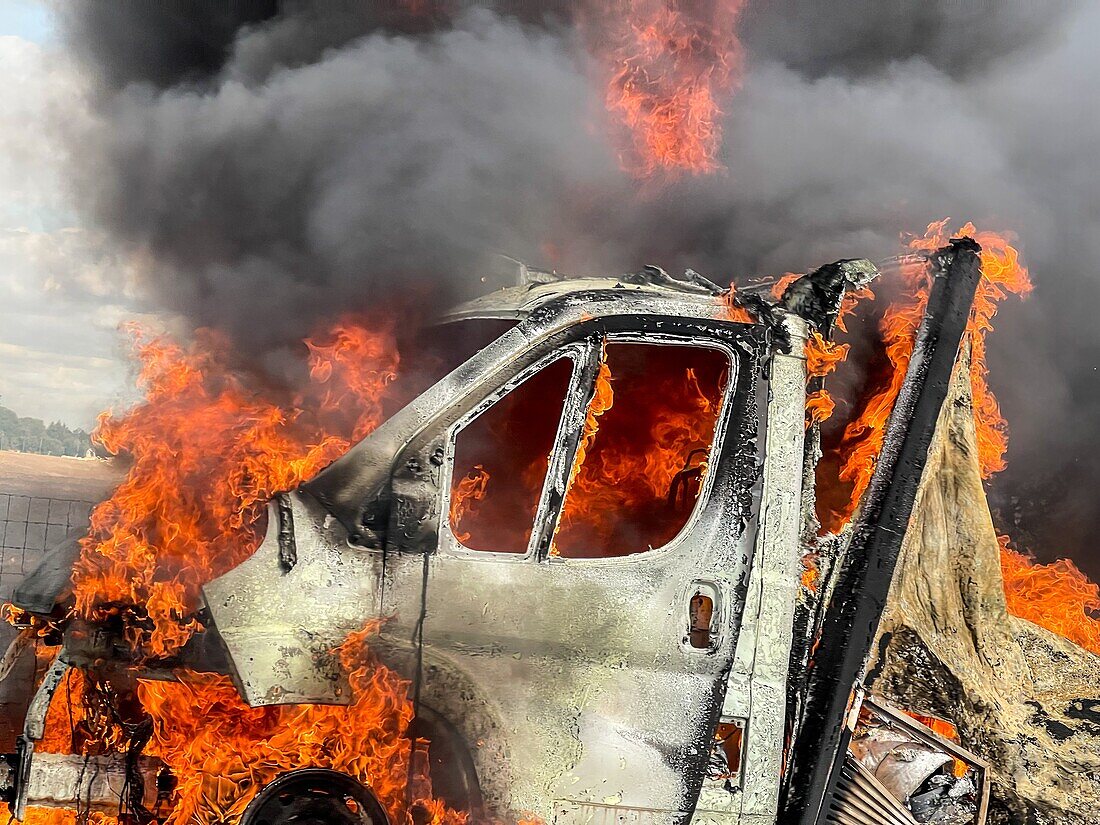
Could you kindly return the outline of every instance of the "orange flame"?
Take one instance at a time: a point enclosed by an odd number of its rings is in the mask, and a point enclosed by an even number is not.
[[[267,400],[268,392],[246,385],[230,368],[228,342],[213,332],[201,331],[189,348],[132,328],[146,402],[118,416],[102,415],[96,437],[111,453],[127,453],[131,462],[128,474],[111,498],[95,508],[73,579],[76,613],[94,621],[117,615],[124,619],[126,637],[136,652],[153,657],[172,655],[200,628],[194,616],[201,585],[244,560],[254,548],[256,527],[267,501],[278,491],[291,489],[330,462],[382,420],[381,400],[394,377],[398,360],[391,333],[384,327],[376,332],[351,323],[340,323],[317,341],[308,341],[311,384],[284,407]]]
[[[979,449],[979,459],[984,479],[1006,468],[1004,457],[1007,450],[1007,423],[1001,414],[999,406],[988,384],[988,369],[986,361],[986,336],[992,329],[992,321],[1000,302],[1010,293],[1023,297],[1029,294],[1033,288],[1027,268],[1021,263],[1018,252],[1003,235],[976,229],[972,223],[967,223],[955,234],[974,238],[981,246],[982,279],[979,283],[968,328],[971,351],[971,375]],[[930,225],[924,238],[914,239],[910,246],[917,250],[931,250],[943,245],[950,239],[945,230],[948,219]]]
[[[614,393],[611,372],[605,356],[600,361],[593,394],[593,398],[588,407],[582,436],[575,459],[573,471],[570,481],[575,477],[596,437],[599,425],[599,418],[613,406],[614,400]]]
[[[885,437],[885,428],[902,385],[912,350],[913,340],[927,300],[927,291],[922,292],[920,284],[924,276],[924,264],[910,264],[903,267],[903,274],[911,290],[905,301],[891,306],[884,315],[880,327],[885,352],[890,366],[884,384],[863,401],[859,412],[846,426],[839,449],[843,462],[840,472],[840,480],[852,486],[847,503],[827,521],[823,519],[825,526],[834,532],[847,523],[869,483]]]
[[[845,361],[850,351],[850,345],[828,340],[817,330],[811,330],[804,347],[807,383],[820,388],[807,392],[806,403],[806,428],[821,424],[833,415],[836,405],[832,395],[822,386],[823,382],[813,379],[823,379]],[[837,316],[836,327],[842,331],[846,331],[846,319],[863,298],[873,298],[873,294],[868,287],[844,294]],[[820,572],[816,553],[808,552],[801,557],[802,571],[800,577],[802,587],[815,593]],[[789,284],[798,278],[797,274],[787,273],[772,287],[772,294],[778,301]]]
[[[951,722],[937,717],[924,715],[909,711],[903,711],[906,715],[922,724],[944,739],[957,743],[961,742],[957,727]],[[964,777],[969,769],[968,764],[956,758],[953,762],[953,775],[959,778]]]
[[[118,821],[115,817],[104,814],[98,811],[84,812],[53,808],[45,808],[27,807],[24,818],[19,821],[21,825],[118,825]],[[0,816],[7,822],[15,822],[6,803],[0,802]]]
[[[849,345],[826,340],[819,331],[813,330],[807,339],[804,349],[806,364],[807,379],[823,378],[832,372],[846,359],[850,349]],[[808,393],[806,404],[807,416],[807,427],[811,424],[819,424],[831,417],[835,409],[835,402],[827,390],[821,388]]]
[[[968,328],[971,351],[971,379],[979,461],[983,479],[1006,468],[1005,456],[1008,445],[1008,427],[989,385],[986,357],[986,338],[999,304],[1010,293],[1025,297],[1033,288],[1028,271],[1020,261],[1019,254],[1002,235],[977,230],[968,222],[957,234],[972,236],[982,246],[982,271]],[[1007,605],[1010,612],[1067,638],[1100,656],[1100,586],[1090,581],[1071,560],[1061,559],[1051,564],[1040,564],[1009,547],[1009,538],[1001,536],[1001,564]],[[930,225],[926,238],[914,240],[913,249],[931,249],[946,242],[945,221]]]
[[[279,392],[251,384],[233,372],[228,342],[210,331],[200,332],[189,348],[133,329],[146,402],[119,416],[102,416],[97,436],[110,451],[130,456],[128,476],[109,500],[96,508],[73,577],[75,612],[86,619],[121,619],[129,643],[141,658],[171,655],[202,627],[196,617],[200,585],[243,560],[252,551],[265,500],[311,476],[378,424],[399,360],[389,326],[369,327],[347,320],[306,342],[309,384],[280,405],[267,399]],[[180,674],[182,682],[142,682],[137,696],[154,723],[154,735],[145,752],[164,759],[178,780],[168,823],[234,822],[261,786],[283,771],[308,765],[335,767],[369,783],[395,821],[455,825],[465,820],[432,797],[425,754],[414,750],[405,732],[413,713],[404,681],[372,658],[364,645],[371,628],[350,636],[339,652],[351,684],[351,705],[248,708],[228,679],[214,675]],[[125,747],[126,735],[95,709],[98,694],[87,675],[73,671],[55,697],[41,749],[78,753]],[[68,811],[34,812],[38,822],[70,822]]]
[[[819,424],[830,418],[835,409],[835,402],[827,390],[822,389],[809,393],[806,399],[807,425],[814,424]]]
[[[846,358],[850,349],[849,345],[826,340],[816,329],[808,337],[805,349],[807,376],[812,377],[825,377],[836,369]]]
[[[634,541],[640,533],[661,547],[682,525],[682,514],[677,512],[669,499],[680,480],[693,476],[700,480],[708,459],[708,446],[713,436],[726,375],[715,372],[715,363],[724,363],[724,357],[711,350],[698,364],[709,372],[704,382],[694,367],[682,365],[682,348],[649,345],[647,384],[635,380],[616,390],[612,352],[603,354],[593,398],[589,405],[582,440],[573,467],[551,553],[569,555],[584,547],[599,546],[614,554],[622,551],[617,533],[627,521],[638,520],[631,532]],[[687,497],[693,500],[698,493],[697,486]]]
[[[909,261],[900,267],[906,291],[905,298],[889,307],[879,326],[889,367],[881,384],[863,403],[858,413],[846,427],[839,450],[844,459],[839,478],[852,487],[846,504],[823,520],[827,528],[835,531],[847,523],[870,481],[885,435],[886,426],[904,379],[912,351],[914,337],[928,299],[930,285],[926,264],[922,261]],[[1009,294],[1027,295],[1032,289],[1028,271],[1021,263],[1017,252],[1003,235],[978,230],[968,222],[955,234],[973,237],[982,247],[981,257],[983,276],[978,286],[974,306],[967,329],[971,350],[971,375],[974,391],[975,418],[983,478],[1003,468],[1007,439],[1007,426],[987,382],[986,350],[985,339],[1000,301]],[[929,225],[924,236],[913,238],[908,246],[915,251],[930,251],[946,245],[951,236],[946,230],[948,218]]]
[[[588,406],[582,434],[570,473],[566,488],[567,492],[567,506],[562,515],[561,524],[565,525],[567,516],[571,522],[579,516],[578,508],[584,509],[584,503],[577,504],[577,495],[568,496],[570,491],[579,492],[579,488],[573,487],[584,463],[588,452],[596,438],[599,427],[599,418],[614,405],[614,392],[611,373],[605,354],[600,360],[592,398]],[[551,542],[550,555],[560,556],[555,537]]]
[[[771,297],[776,301],[780,300],[788,287],[795,281],[802,277],[801,273],[788,272],[781,276],[771,285],[770,290]]]
[[[434,825],[457,825],[466,819],[432,798],[424,757],[416,752],[406,731],[414,715],[407,682],[382,665],[368,651],[366,640],[378,628],[375,624],[349,636],[338,652],[349,681],[352,702],[347,706],[313,705],[250,708],[242,701],[234,685],[225,677],[193,674],[184,682],[141,682],[138,697],[154,719],[154,733],[146,752],[162,759],[179,779],[169,825],[208,824],[237,821],[259,789],[282,773],[302,767],[325,767],[345,772],[369,786],[395,822],[422,822]],[[414,765],[412,785],[409,789],[410,759]]]
[[[596,13],[599,19],[590,33],[595,52],[609,74],[605,102],[608,112],[619,121],[628,137],[620,158],[623,169],[637,177],[650,177],[659,172],[675,176],[682,173],[705,174],[723,169],[717,158],[722,138],[720,101],[734,93],[739,85],[743,49],[734,30],[746,0],[613,0]]]
[[[161,759],[178,779],[166,825],[211,825],[237,821],[261,788],[283,773],[308,766],[340,770],[370,787],[393,821],[421,825],[462,825],[467,815],[450,810],[432,796],[424,739],[414,744],[406,733],[414,714],[408,695],[409,683],[378,662],[370,652],[366,641],[377,630],[378,622],[348,636],[337,652],[349,682],[351,702],[347,705],[307,705],[249,708],[227,676],[182,672],[179,681],[139,681],[138,698],[153,722],[153,736],[143,752]],[[67,753],[98,753],[126,748],[121,729],[90,726],[88,679],[79,671],[69,671],[47,714],[47,732],[38,750]],[[71,811],[34,808],[25,822],[60,825],[75,821]],[[97,823],[114,823],[116,818],[98,814]]]
[[[1008,536],[998,536],[1001,546],[1001,564],[1007,603],[1010,612],[1062,636],[1100,656],[1100,586],[1088,579],[1076,566],[1072,560],[1061,559],[1051,564],[1040,564],[1013,549]]]
[[[807,380],[826,377],[847,359],[851,346],[827,339],[817,330],[812,330],[804,347],[806,363]],[[809,393],[807,400],[807,426],[821,423],[830,418],[835,410],[835,401],[827,390],[822,387]],[[835,322],[836,328],[843,332],[847,331],[847,319],[862,300],[874,297],[872,291],[865,287],[857,290],[846,291],[842,299]],[[793,273],[787,273],[772,286],[772,294],[778,300],[789,285],[800,276]]]
[[[737,294],[736,285],[731,283],[729,290],[720,298],[724,311],[724,316],[726,320],[736,323],[746,323],[751,324],[757,321],[745,306],[741,304]]]
[[[844,459],[839,477],[852,486],[846,504],[822,520],[826,528],[835,531],[847,523],[870,480],[884,438],[885,428],[907,370],[915,333],[927,301],[930,284],[925,266],[920,262],[910,262],[901,267],[907,290],[905,298],[888,309],[879,325],[889,365],[884,381],[863,403],[858,413],[846,427],[839,450]],[[979,463],[983,479],[1004,469],[1009,430],[988,382],[986,338],[1000,302],[1009,294],[1025,296],[1033,289],[1027,268],[1021,263],[1019,253],[1002,234],[978,230],[969,222],[955,234],[974,238],[981,246],[982,273],[967,330],[971,356],[971,378]],[[1069,559],[1045,566],[1010,548],[1008,537],[1000,537],[1002,572],[1009,611],[1061,635],[1100,655],[1100,586],[1088,580]],[[949,240],[946,219],[929,225],[924,236],[911,239],[910,249],[929,252],[945,245]],[[820,415],[821,399],[810,398],[809,415]],[[808,364],[812,361],[808,344]]]
[[[487,492],[490,475],[482,464],[477,464],[466,476],[459,480],[452,491],[450,506],[450,522],[455,532],[455,536],[459,541],[464,543],[469,541],[471,537],[471,531],[463,529],[463,521],[467,516],[475,514],[477,510],[477,502],[483,500]]]
[[[940,736],[951,741],[958,743],[960,740],[957,728],[953,723],[936,717],[919,714],[911,711],[905,711],[906,715],[914,719],[927,727]]]
[[[36,751],[60,754],[99,754],[124,752],[127,742],[126,735],[116,722],[106,701],[106,694],[100,681],[76,668],[67,671],[58,687],[47,713],[43,738],[36,743]]]

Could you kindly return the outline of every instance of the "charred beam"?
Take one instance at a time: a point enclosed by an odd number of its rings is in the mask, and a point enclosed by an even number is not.
[[[803,318],[815,326],[824,337],[830,338],[846,292],[861,289],[869,285],[879,274],[874,264],[865,259],[845,259],[824,266],[794,281],[784,292],[779,303],[782,308]]]
[[[855,686],[863,679],[870,649],[877,632],[938,419],[981,275],[978,243],[966,238],[955,240],[931,257],[932,285],[926,310],[917,334],[906,377],[887,426],[885,442],[853,532],[824,620],[809,676],[806,707],[790,763],[783,822],[816,825],[829,813],[841,777],[849,732],[846,725]]]

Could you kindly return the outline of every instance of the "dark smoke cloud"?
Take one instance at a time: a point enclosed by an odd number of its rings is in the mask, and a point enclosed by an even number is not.
[[[620,172],[582,39],[569,24],[569,4],[421,4],[428,13],[410,16],[406,4],[169,2],[70,0],[63,9],[71,43],[99,78],[96,127],[74,136],[80,160],[73,181],[89,215],[124,243],[145,249],[154,262],[147,287],[155,305],[230,331],[244,348],[260,352],[305,334],[318,318],[384,300],[394,288],[429,287],[455,296],[476,286],[491,251],[575,272],[633,269],[647,262],[700,269],[718,278],[801,270],[838,257],[894,255],[900,234],[947,215],[992,229],[1015,229],[1039,288],[1029,302],[1006,307],[991,341],[992,381],[1013,428],[1010,468],[994,485],[994,501],[1040,554],[1070,553],[1100,578],[1100,555],[1091,547],[1100,519],[1090,491],[1100,486],[1100,393],[1097,386],[1100,235],[1100,117],[1091,103],[1100,91],[1092,33],[1100,23],[1100,2],[994,0],[756,0],[744,14],[748,69],[725,123],[724,175],[642,187]]]
[[[1007,55],[1014,56],[1047,43],[1072,5],[1069,0],[845,0],[762,0],[749,6],[742,30],[747,43],[756,53],[765,53],[810,76],[878,73],[886,64],[918,57],[954,76],[963,76]]]
[[[163,2],[143,2],[139,0],[120,0],[116,2],[89,2],[58,5],[58,12],[72,34],[71,42],[78,56],[96,68],[98,79],[109,88],[119,88],[131,82],[146,82],[161,88],[211,75],[221,67],[241,27],[270,18],[277,13],[277,0],[236,0],[230,4],[204,0],[167,0]]]
[[[243,32],[216,80],[158,91],[136,84],[112,95],[98,130],[80,137],[92,148],[78,182],[92,212],[123,239],[148,246],[156,259],[153,292],[172,309],[233,332],[243,342],[265,346],[306,333],[318,317],[383,299],[391,289],[426,284],[446,288],[477,281],[489,252],[506,251],[531,260],[545,257],[539,246],[550,237],[585,237],[577,218],[561,208],[573,198],[632,193],[618,173],[610,147],[592,135],[589,85],[559,36],[475,8],[442,30],[416,37],[375,30],[309,62],[273,63],[270,55],[309,52],[316,9]]]

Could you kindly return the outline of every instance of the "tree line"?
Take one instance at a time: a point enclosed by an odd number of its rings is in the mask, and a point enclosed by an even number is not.
[[[81,429],[74,430],[58,421],[48,424],[37,418],[19,416],[12,410],[0,404],[0,450],[10,450],[49,455],[84,456],[92,446],[89,433]]]

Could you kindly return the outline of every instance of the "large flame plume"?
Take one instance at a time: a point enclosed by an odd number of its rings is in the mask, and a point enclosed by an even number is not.
[[[351,701],[347,706],[301,705],[249,708],[227,676],[182,672],[179,681],[139,681],[137,690],[140,704],[152,722],[151,735],[143,753],[160,758],[178,780],[168,810],[157,811],[168,825],[214,825],[238,821],[259,790],[285,772],[306,767],[332,768],[354,777],[371,788],[394,822],[422,825],[462,825],[467,815],[450,810],[432,796],[424,739],[415,742],[405,734],[414,714],[408,695],[409,683],[377,661],[368,649],[368,640],[378,627],[373,624],[349,636],[337,651],[349,682]],[[108,714],[98,713],[105,688],[78,670],[71,670],[59,690],[47,716],[47,734],[37,746],[40,751],[62,753],[124,752],[131,744],[124,731]],[[72,811],[31,809],[25,822],[29,825],[60,825],[75,821]],[[97,813],[93,821],[113,825],[116,818]]]
[[[109,500],[97,507],[73,577],[76,614],[88,619],[120,623],[137,657],[149,659],[171,655],[203,628],[196,616],[201,585],[243,560],[254,548],[264,503],[276,492],[292,488],[319,470],[380,423],[399,360],[390,325],[345,319],[306,342],[309,383],[280,406],[233,371],[229,343],[212,332],[200,332],[190,347],[134,329],[145,402],[120,415],[102,417],[97,435],[107,448],[131,461],[127,477]],[[426,758],[405,734],[413,713],[406,682],[373,658],[365,644],[374,627],[348,637],[338,652],[351,686],[351,705],[248,708],[227,677],[183,672],[178,682],[140,682],[137,695],[153,729],[145,752],[163,759],[178,780],[166,821],[173,823],[234,822],[264,783],[295,767],[318,766],[342,770],[370,784],[394,822],[457,823],[465,819],[432,797]],[[120,752],[133,745],[126,730],[92,709],[103,704],[103,686],[73,670],[51,706],[41,750],[74,753]],[[27,822],[56,824],[72,821],[72,812],[31,810]]]
[[[611,0],[589,17],[599,17],[590,35],[597,57],[608,73],[605,108],[624,130],[620,160],[623,169],[645,179],[659,173],[669,176],[712,173],[724,168],[718,158],[722,137],[722,104],[735,92],[739,84],[743,54],[735,29],[746,0]]]
[[[283,406],[270,401],[270,392],[247,384],[230,367],[230,343],[212,331],[201,331],[189,347],[134,329],[135,353],[141,366],[138,381],[147,401],[118,416],[103,415],[96,436],[111,453],[123,453],[131,463],[125,480],[108,500],[96,507],[72,578],[77,614],[91,620],[121,619],[130,645],[142,656],[163,657],[175,653],[199,627],[195,615],[201,585],[238,564],[254,550],[255,527],[268,501],[276,492],[293,488],[332,461],[382,420],[381,402],[396,373],[398,355],[388,324],[368,326],[348,320],[307,342],[310,382]]]
[[[1100,656],[1100,586],[1088,579],[1070,559],[1061,559],[1050,564],[1040,564],[1012,547],[1010,539],[1006,536],[998,536],[1001,546],[1001,564],[1008,607],[1012,613],[1058,634]]]
[[[840,481],[849,488],[840,505],[835,504],[819,515],[825,528],[836,532],[847,524],[869,483],[885,436],[886,425],[904,379],[916,332],[927,301],[930,285],[924,261],[914,258],[900,266],[906,294],[885,311],[879,329],[888,365],[878,386],[865,396],[846,427],[837,450],[841,458]],[[930,224],[923,235],[911,238],[909,246],[913,252],[928,252],[945,245],[953,234],[974,237],[982,247],[982,278],[979,283],[967,331],[974,410],[981,474],[986,479],[1007,467],[1008,426],[988,382],[986,339],[999,303],[1010,294],[1025,297],[1033,288],[1027,268],[1021,263],[1019,254],[1004,234],[980,230],[968,222],[955,233],[948,232],[948,219]],[[1044,566],[1012,548],[1008,537],[1001,537],[1004,586],[1009,611],[1063,636],[1100,655],[1100,587],[1088,580],[1069,559]],[[821,362],[821,345],[811,341],[807,348],[808,366]]]
[[[878,327],[888,365],[878,385],[862,400],[844,432],[838,450],[843,459],[839,478],[851,489],[843,505],[822,516],[824,526],[835,531],[847,523],[870,482],[878,455],[882,447],[888,420],[903,383],[912,352],[913,342],[928,299],[930,284],[928,269],[922,257],[916,256],[899,266],[905,295],[887,308]],[[981,256],[983,275],[978,287],[966,334],[971,353],[971,377],[974,389],[975,419],[980,447],[980,461],[984,478],[1004,468],[1004,455],[1007,449],[1007,426],[988,384],[985,340],[998,304],[1007,294],[1026,295],[1032,288],[1028,271],[1020,262],[1018,252],[1003,235],[978,229],[968,222],[953,234],[973,237],[983,247]],[[911,238],[909,248],[916,253],[929,252],[946,244],[953,235],[947,230],[949,218],[929,225],[924,235]]]
[[[375,659],[366,644],[375,627],[351,634],[340,648],[341,663],[348,676],[352,700],[350,706],[306,705],[248,708],[228,677],[195,675],[180,682],[142,682],[138,692],[142,704],[154,719],[154,734],[145,752],[161,758],[179,780],[168,825],[209,825],[237,821],[259,789],[287,771],[308,767],[325,767],[345,772],[370,787],[395,823],[416,822],[420,825],[460,825],[466,816],[450,810],[432,796],[423,741],[414,742],[405,734],[415,712],[407,695],[408,683]]]

